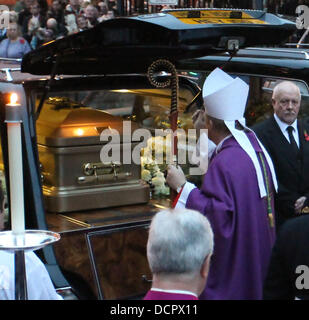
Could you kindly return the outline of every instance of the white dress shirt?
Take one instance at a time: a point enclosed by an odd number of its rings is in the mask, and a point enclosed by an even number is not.
[[[292,126],[294,128],[293,133],[293,135],[298,147],[299,147],[299,138],[297,124],[297,119],[290,125],[281,121],[275,113],[274,115],[275,121],[276,121],[282,133],[290,144],[289,135],[287,129],[290,126]]]
[[[27,282],[27,288],[28,300],[64,300],[56,291],[53,285],[48,272],[43,263],[36,255],[34,252],[30,251],[25,253],[25,262]],[[14,253],[0,250],[0,300],[15,300],[15,272]]]

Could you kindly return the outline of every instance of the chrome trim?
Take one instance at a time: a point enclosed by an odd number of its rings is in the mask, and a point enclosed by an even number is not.
[[[20,62],[23,60],[20,58],[10,58],[0,57],[0,61],[5,61],[16,62]]]
[[[0,70],[1,72],[6,74],[6,79],[8,82],[12,82],[13,81],[13,77],[11,76],[11,72],[14,71],[21,71],[21,68],[4,68]]]
[[[254,51],[258,51],[279,52],[285,53],[298,54],[303,54],[305,55],[305,59],[308,60],[309,58],[309,54],[305,51],[301,51],[287,50],[283,48],[263,48],[247,47],[249,48],[244,48],[244,50]]]

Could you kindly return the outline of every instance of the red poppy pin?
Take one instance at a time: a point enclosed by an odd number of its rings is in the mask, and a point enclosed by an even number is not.
[[[25,42],[25,40],[23,39],[21,39],[19,40],[21,44],[24,44]]]
[[[309,136],[306,130],[304,132],[304,136],[306,141],[309,141]]]

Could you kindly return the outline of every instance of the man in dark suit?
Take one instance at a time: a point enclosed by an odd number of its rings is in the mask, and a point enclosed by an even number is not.
[[[287,219],[292,218],[309,211],[309,131],[309,121],[302,121],[297,119],[301,102],[301,97],[299,88],[292,82],[288,81],[283,81],[274,88],[272,98],[272,102],[274,113],[272,117],[257,125],[253,129],[269,153],[273,161],[278,181],[278,192],[275,197],[276,224],[278,229]]]
[[[309,241],[309,215],[305,215],[288,221],[282,227],[279,232],[273,249],[271,258],[266,279],[264,283],[263,298],[265,300],[289,300],[300,299],[309,300],[309,257],[308,253]]]

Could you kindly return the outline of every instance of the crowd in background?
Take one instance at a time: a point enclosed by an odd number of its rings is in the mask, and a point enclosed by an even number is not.
[[[117,0],[52,0],[47,2],[47,0],[20,0],[11,8],[10,15],[10,25],[6,28],[2,26],[0,30],[0,57],[11,58],[20,58],[29,51],[38,48],[44,43],[91,28],[103,21],[119,16],[158,12],[170,6],[151,6],[148,0],[125,0],[121,1]],[[200,7],[222,7],[256,9],[261,9],[270,12],[295,16],[295,10],[298,5],[302,4],[309,5],[309,0],[228,0],[179,0],[178,5],[173,8]]]
[[[87,0],[52,0],[49,5],[46,0],[19,0],[11,10],[9,14],[10,24],[6,27],[2,26],[0,33],[0,57],[11,58],[20,58],[29,51],[38,48],[44,43],[91,28],[101,22],[118,16],[116,1],[111,1],[97,0],[93,1]]]

